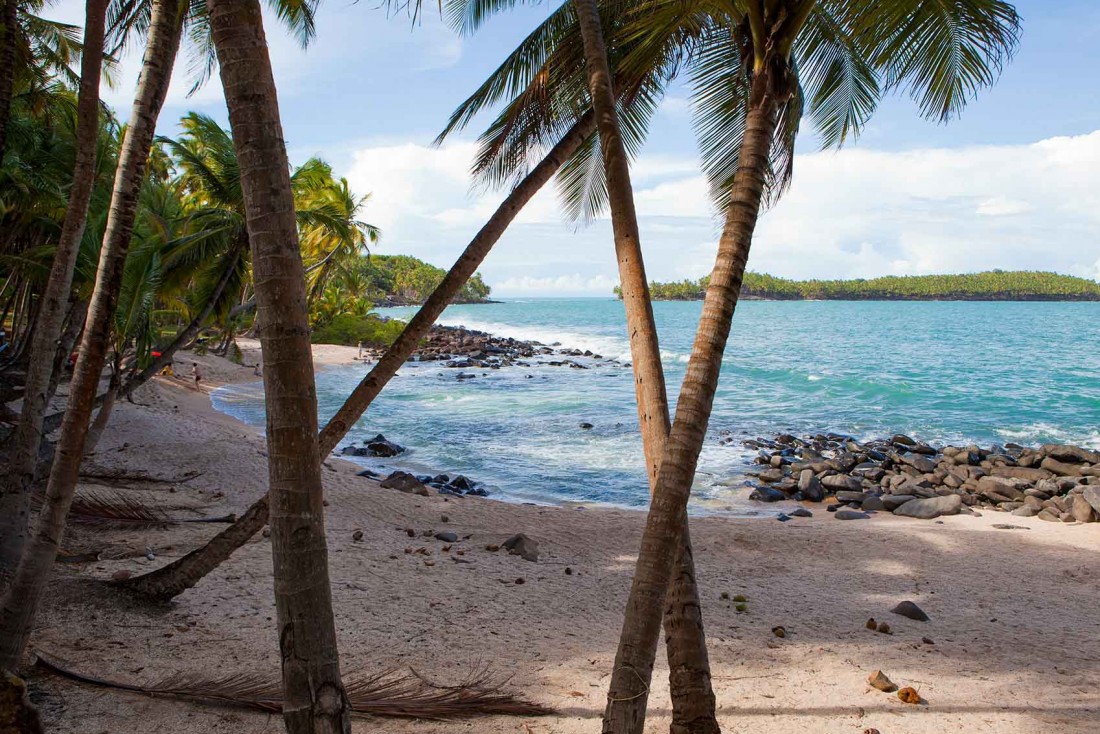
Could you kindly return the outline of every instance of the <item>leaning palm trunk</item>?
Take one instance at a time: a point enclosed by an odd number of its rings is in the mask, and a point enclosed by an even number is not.
[[[595,130],[595,117],[587,113],[565,135],[561,140],[509,195],[475,236],[444,278],[408,323],[395,341],[358,385],[321,432],[319,439],[319,456],[327,456],[358,420],[392,377],[416,350],[420,340],[473,274],[519,212]],[[170,599],[195,585],[264,527],[268,519],[268,498],[266,494],[258,500],[232,525],[221,532],[205,545],[164,567],[125,582],[125,586],[143,595],[162,600]]]
[[[18,0],[0,0],[2,4],[0,11],[0,163],[2,163],[6,149],[7,133],[14,87],[16,52],[16,46],[18,34]]]
[[[69,304],[69,293],[95,181],[96,157],[100,114],[99,91],[104,43],[106,0],[88,0],[78,101],[73,182],[59,240],[45,291],[40,301],[36,326],[31,337],[30,361],[26,379],[20,419],[12,451],[9,469],[0,486],[0,589],[14,572],[23,550],[29,524],[30,496],[42,434],[43,419],[48,402],[55,354]],[[7,5],[14,6],[16,0],[8,0]],[[10,36],[14,28],[4,30]]]
[[[661,605],[672,577],[683,528],[690,489],[709,420],[725,347],[744,274],[765,185],[770,147],[777,124],[779,107],[790,94],[784,64],[767,65],[755,78],[729,206],[696,337],[677,404],[675,420],[665,450],[643,536],[609,688],[603,731],[616,734],[640,734],[643,730],[648,692],[660,629]]]
[[[317,441],[318,419],[304,273],[299,246],[295,207],[277,97],[258,0],[209,0],[210,24],[239,164],[258,306],[258,329],[264,363],[272,550],[283,689],[283,719],[289,734],[350,734],[350,704],[341,678],[328,568],[320,458]]]
[[[119,389],[119,396],[126,398],[172,362],[177,351],[197,337],[203,326],[213,313],[233,276],[238,257],[248,246],[247,238],[243,238],[233,249],[227,259],[228,265],[220,277],[202,310],[180,331],[170,344],[161,350],[159,357],[154,358],[150,364],[126,380]]]
[[[636,398],[649,483],[654,489],[670,426],[668,401],[655,321],[647,282],[630,179],[628,158],[622,140],[599,13],[595,0],[574,0],[584,46],[592,104],[597,116],[610,207],[635,380]],[[677,557],[677,573],[668,593],[665,621],[673,715],[672,734],[710,734],[720,731],[716,718],[715,705],[686,515]]]
[[[172,0],[159,0],[154,4],[151,30],[130,121],[122,145],[98,269],[61,430],[41,512],[21,558],[13,581],[0,604],[0,668],[12,665],[20,656],[29,635],[31,624],[63,536],[66,516],[75,491],[87,434],[117,303],[138,194],[144,175],[157,118],[165,97],[179,36],[178,4]],[[177,28],[166,36],[156,29]],[[162,45],[171,43],[172,53],[167,53]]]

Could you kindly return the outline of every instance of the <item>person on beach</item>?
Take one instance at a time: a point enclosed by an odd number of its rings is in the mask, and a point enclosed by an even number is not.
[[[200,390],[200,385],[203,375],[200,367],[197,363],[193,363],[192,372],[192,376],[194,383],[194,388],[196,391]]]
[[[254,365],[254,376],[262,377],[262,372],[261,365],[262,364],[258,363]]]
[[[358,354],[357,359],[361,360],[363,357],[363,342],[359,340],[358,345]]]

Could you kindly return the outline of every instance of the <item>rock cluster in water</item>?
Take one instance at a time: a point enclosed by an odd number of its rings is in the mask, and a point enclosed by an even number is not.
[[[977,507],[1055,522],[1100,522],[1100,452],[1071,445],[1049,444],[1032,449],[1011,443],[986,449],[974,445],[937,448],[902,434],[861,443],[848,436],[829,434],[801,438],[782,433],[773,439],[758,438],[743,443],[759,451],[754,461],[762,467],[752,473],[763,483],[750,494],[750,499],[766,502],[797,500],[819,502],[834,496],[837,517],[855,519],[871,511],[888,511],[896,515],[925,519],[968,512]]]
[[[489,488],[484,483],[472,480],[461,474],[453,476],[447,474],[427,475],[415,475],[401,470],[395,471],[384,477],[376,471],[365,469],[357,475],[380,480],[381,488],[394,489],[407,493],[428,496],[432,493],[429,488],[435,489],[439,494],[454,496],[474,496],[483,497],[490,496]]]
[[[432,327],[412,359],[424,362],[444,362],[443,366],[450,368],[469,368],[492,369],[515,365],[530,366],[525,360],[550,355],[558,355],[568,357],[585,357],[595,360],[603,360],[603,356],[588,350],[561,348],[559,344],[547,346],[536,341],[527,341],[497,336],[463,327],[437,326]],[[577,369],[587,369],[586,365],[570,359],[558,360],[544,360],[539,363],[554,366],[565,366]],[[384,353],[384,349],[373,349],[368,352],[372,358],[378,358]]]

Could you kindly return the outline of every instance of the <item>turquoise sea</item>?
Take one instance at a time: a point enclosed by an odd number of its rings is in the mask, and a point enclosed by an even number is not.
[[[933,442],[1023,443],[1070,442],[1100,448],[1100,303],[936,302],[793,302],[745,301],[738,306],[694,493],[694,511],[751,512],[743,475],[750,453],[739,440],[782,432],[802,433],[839,432],[865,438],[903,432]],[[541,365],[477,371],[476,379],[457,381],[456,371],[433,363],[407,365],[388,386],[344,443],[381,433],[409,449],[395,459],[358,461],[384,472],[398,467],[421,473],[461,473],[490,485],[496,499],[550,503],[599,503],[640,508],[648,499],[639,440],[622,303],[610,299],[534,299],[450,307],[439,322],[594,352],[623,361],[619,364],[593,363],[588,371]],[[701,306],[699,302],[665,302],[654,304],[670,393],[675,397],[684,372]],[[321,422],[339,406],[369,367],[356,362],[317,373]],[[256,426],[264,424],[261,384],[222,387],[213,396],[215,407]],[[412,309],[384,309],[385,315],[402,318]],[[738,439],[731,444],[720,441],[729,434]],[[581,431],[581,421],[595,426]]]

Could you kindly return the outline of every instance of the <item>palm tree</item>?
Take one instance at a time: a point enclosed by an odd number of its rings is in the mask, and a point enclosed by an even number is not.
[[[97,146],[100,120],[99,91],[104,46],[107,0],[88,0],[86,4],[86,20],[78,102],[74,168],[65,217],[46,289],[40,300],[39,313],[31,344],[31,360],[25,384],[20,420],[8,474],[0,487],[0,588],[13,573],[22,553],[27,533],[30,505],[30,487],[34,477],[56,348],[68,309],[73,270],[84,231],[95,182]],[[10,109],[11,90],[9,85],[4,113],[5,130]],[[0,669],[6,660],[0,654]]]
[[[738,25],[739,33],[729,36],[725,57],[744,60],[734,68],[709,66],[714,61],[701,61],[701,80],[709,74],[726,84],[725,115],[704,120],[703,154],[721,133],[727,137],[724,171],[733,177],[712,176],[712,183],[729,184],[725,221],[697,332],[644,532],[613,671],[604,721],[604,732],[642,732],[647,691],[659,632],[660,603],[671,577],[693,476],[704,439],[730,328],[759,211],[771,182],[791,164],[773,155],[778,137],[781,151],[790,151],[792,105],[801,106],[803,83],[816,91],[810,97],[810,112],[824,129],[826,142],[841,141],[863,124],[873,107],[822,103],[844,80],[828,74],[839,65],[819,62],[825,38],[842,34],[852,41],[839,47],[863,56],[864,64],[883,77],[886,89],[906,85],[918,100],[924,114],[945,120],[959,112],[971,93],[990,82],[1016,42],[1018,19],[1012,6],[999,0],[965,0],[931,3],[918,0],[888,0],[860,5],[822,0],[746,0]],[[736,148],[728,147],[730,124],[736,128]],[[700,113],[713,110],[713,99],[700,102]]]
[[[277,100],[258,0],[209,0],[210,22],[239,163],[252,254],[267,407],[272,543],[276,601],[283,676],[283,717],[289,734],[350,733],[349,706],[340,675],[325,540],[321,461],[317,445],[317,409],[306,299],[305,275],[300,253],[294,199]]]
[[[595,0],[574,0],[587,65],[590,95],[597,118],[611,216],[635,380],[636,400],[650,486],[654,488],[670,427],[669,407],[657,333],[644,265],[629,171],[629,158],[621,135],[599,10]],[[719,732],[686,514],[677,555],[678,568],[666,602],[665,622],[670,672],[670,689],[674,707],[671,732]]]

